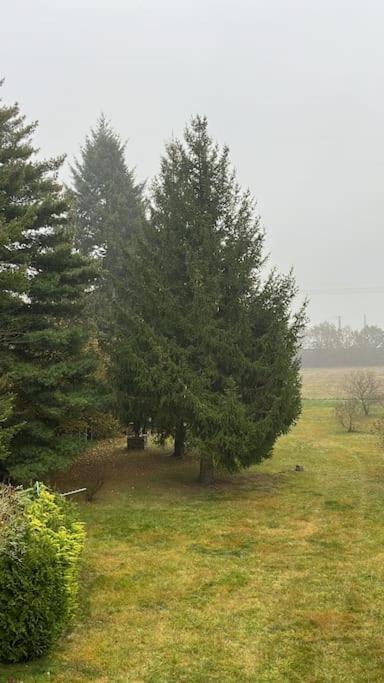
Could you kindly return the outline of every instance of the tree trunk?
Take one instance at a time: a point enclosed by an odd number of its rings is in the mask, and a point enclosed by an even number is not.
[[[9,481],[9,475],[7,471],[5,466],[1,463],[0,464],[0,482],[5,483],[8,481]]]
[[[214,465],[212,456],[202,456],[200,459],[200,463],[199,482],[203,485],[209,485],[213,483],[214,479]]]
[[[182,458],[184,454],[186,432],[186,428],[183,422],[179,422],[176,427],[174,443],[174,450],[171,456],[177,458]]]

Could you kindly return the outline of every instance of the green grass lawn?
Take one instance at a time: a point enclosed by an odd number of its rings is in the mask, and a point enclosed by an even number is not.
[[[290,435],[280,440],[271,461],[233,478],[223,478],[212,488],[200,489],[194,482],[197,471],[196,462],[176,463],[161,453],[127,454],[121,442],[104,446],[110,457],[109,479],[94,503],[80,503],[81,516],[87,524],[88,536],[78,623],[48,658],[24,665],[0,668],[1,682],[13,676],[16,681],[74,683],[91,680],[100,683],[202,683],[325,682],[383,682],[384,670],[384,454],[378,448],[365,422],[360,433],[348,435],[335,423],[331,406],[307,402],[300,422]],[[79,483],[73,472],[62,485]],[[293,472],[295,463],[304,465],[304,472]]]

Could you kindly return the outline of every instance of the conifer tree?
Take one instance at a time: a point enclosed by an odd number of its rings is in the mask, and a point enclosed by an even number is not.
[[[29,141],[35,127],[34,124],[27,125],[19,112],[17,105],[9,106],[3,105],[0,99],[0,342],[10,342],[17,333],[17,320],[15,313],[21,302],[18,296],[24,292],[27,286],[27,269],[30,258],[28,249],[24,239],[24,228],[32,226],[37,219],[37,206],[32,208],[27,198],[26,176],[30,175],[30,182],[34,182],[35,177],[34,170],[27,161],[34,151]],[[0,367],[4,367],[4,359],[0,354]],[[44,165],[40,165],[39,172],[44,173],[45,169]],[[7,345],[1,348],[0,353],[4,354]],[[0,87],[4,84],[0,80]]]
[[[31,140],[36,124],[27,125],[17,105],[10,107],[0,105],[0,367],[2,376],[6,377],[15,400],[12,418],[6,401],[4,410],[10,426],[18,425],[9,447],[11,453],[2,461],[2,474],[21,480],[39,477],[53,467],[59,467],[69,462],[82,446],[83,437],[65,429],[71,417],[87,410],[94,399],[92,388],[95,358],[87,348],[88,334],[83,318],[86,292],[95,280],[94,265],[74,250],[72,234],[67,224],[68,204],[56,176],[63,159],[43,161],[37,159]]]
[[[296,290],[292,275],[264,274],[263,234],[251,195],[242,192],[230,167],[228,149],[220,149],[209,137],[206,118],[195,117],[185,132],[184,141],[173,140],[167,147],[152,194],[151,220],[136,241],[134,257],[127,257],[115,309],[115,336],[111,350],[113,379],[120,392],[121,404],[126,412],[144,421],[150,416],[159,430],[186,441],[200,456],[200,481],[211,482],[215,465],[234,471],[270,456],[276,438],[288,430],[300,413],[300,382],[297,355],[303,324],[303,310],[294,316],[291,309]]]
[[[9,456],[9,449],[10,443],[16,429],[8,424],[12,415],[13,403],[13,397],[6,388],[5,382],[2,378],[0,381],[0,479],[4,469],[3,464]]]
[[[125,160],[125,146],[104,116],[100,116],[96,127],[86,138],[80,157],[72,167],[74,208],[76,231],[76,242],[81,252],[86,255],[96,257],[100,263],[102,276],[100,283],[101,291],[105,293],[103,304],[107,306],[114,289],[113,280],[120,277],[124,250],[133,233],[138,229],[144,218],[143,185],[136,183],[133,169],[129,169]]]

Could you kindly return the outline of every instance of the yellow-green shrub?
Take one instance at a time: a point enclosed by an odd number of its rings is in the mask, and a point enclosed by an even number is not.
[[[5,487],[0,487],[0,662],[17,662],[40,656],[47,652],[67,624],[75,609],[78,584],[79,561],[84,542],[84,527],[76,519],[73,509],[63,498],[54,494],[44,486],[36,486],[27,492],[17,492]]]

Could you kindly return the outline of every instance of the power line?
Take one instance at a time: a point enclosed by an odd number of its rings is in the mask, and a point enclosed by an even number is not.
[[[323,288],[309,289],[303,288],[303,292],[308,295],[312,296],[317,295],[327,295],[358,294],[384,294],[384,285],[380,286],[354,287],[343,287]]]

